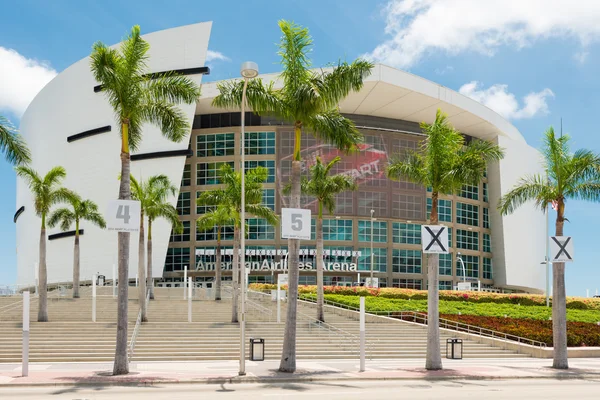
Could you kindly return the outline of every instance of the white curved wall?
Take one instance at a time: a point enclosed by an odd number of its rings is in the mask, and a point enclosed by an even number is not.
[[[117,198],[119,183],[117,179],[120,172],[120,141],[119,128],[104,94],[92,91],[97,83],[90,72],[88,56],[68,68],[47,84],[32,102],[22,118],[20,130],[30,147],[33,158],[32,167],[43,175],[52,167],[61,165],[68,171],[64,186],[74,190],[85,198],[93,199],[104,213],[108,201]],[[205,22],[143,35],[150,45],[148,65],[151,72],[204,66],[212,22]],[[17,284],[32,284],[35,278],[34,267],[38,260],[39,231],[42,220],[35,215],[31,194],[26,185],[18,178],[16,209],[25,205],[25,211],[17,220]],[[112,266],[116,259],[117,245],[117,234],[103,230],[83,222],[84,233],[81,237],[81,278],[88,279],[97,271],[112,278]],[[47,241],[47,260],[48,282],[72,281],[73,237]],[[185,156],[131,162],[132,174],[141,179],[160,173],[166,174],[177,187],[180,183]],[[162,137],[158,128],[151,126],[143,126],[143,143],[136,153],[188,149],[189,136],[180,143],[173,143]],[[153,275],[161,277],[170,233],[170,225],[164,221],[157,221],[153,226]],[[112,125],[112,131],[68,143],[66,137],[106,125]],[[135,277],[137,265],[138,235],[132,233],[129,275]],[[196,104],[181,106],[191,126]],[[201,75],[191,75],[191,79],[200,84]],[[48,229],[48,234],[60,232],[58,228]],[[177,198],[170,200],[174,206]]]

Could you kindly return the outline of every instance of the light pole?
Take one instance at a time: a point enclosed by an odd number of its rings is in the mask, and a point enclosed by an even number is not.
[[[240,73],[244,80],[242,95],[241,110],[241,202],[241,213],[240,217],[241,221],[241,238],[240,242],[241,262],[241,296],[240,347],[240,358],[239,375],[242,376],[246,374],[245,369],[245,308],[247,280],[245,262],[245,113],[246,93],[248,80],[258,76],[258,65],[250,61],[242,63]]]
[[[550,273],[550,266],[552,262],[548,260],[548,256],[545,256],[545,261],[542,261],[540,264],[544,265],[545,263],[546,267],[546,306],[548,307],[550,306],[549,301],[550,281],[549,277]]]
[[[462,259],[461,254],[460,252],[457,252],[457,259],[460,261],[463,273],[463,282],[467,281],[466,280],[466,271],[464,263]]]
[[[370,253],[370,287],[373,287],[373,266],[374,262],[373,243],[373,224],[374,220],[373,216],[374,214],[374,210],[372,209],[370,210],[371,220],[371,228]]]

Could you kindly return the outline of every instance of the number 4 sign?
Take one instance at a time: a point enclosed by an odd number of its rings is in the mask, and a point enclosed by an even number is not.
[[[107,229],[111,231],[124,232],[139,232],[141,206],[139,201],[129,200],[111,200],[108,205],[107,213],[105,217]]]
[[[311,211],[307,209],[302,209],[282,208],[282,219],[281,223],[282,229],[282,238],[310,240],[311,232]]]

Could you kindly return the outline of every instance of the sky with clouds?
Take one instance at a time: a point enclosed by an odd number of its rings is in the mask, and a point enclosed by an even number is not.
[[[384,0],[372,1],[350,0],[304,0],[243,2],[228,0],[210,3],[187,0],[157,1],[118,1],[21,0],[3,5],[4,22],[0,26],[0,114],[7,116],[16,125],[35,94],[59,72],[90,53],[92,44],[99,40],[109,44],[117,43],[134,24],[140,24],[144,33],[202,21],[214,21],[206,63],[211,67],[210,81],[238,77],[240,62],[247,60],[257,61],[263,73],[279,71],[276,43],[279,37],[277,19],[289,19],[309,27],[315,43],[311,56],[314,66],[322,66],[340,59],[351,60],[360,56],[408,71],[453,89],[482,103],[512,122],[532,146],[539,147],[542,133],[552,124],[559,130],[562,118],[564,131],[572,135],[574,148],[584,147],[600,152],[598,128],[593,121],[600,104],[598,71],[600,64],[600,0]],[[568,203],[566,232],[574,236],[577,261],[567,267],[567,287],[569,295],[585,295],[586,291],[600,289],[599,247],[594,231],[600,220],[600,205],[572,201]],[[14,198],[15,178],[11,166],[0,162],[0,180],[7,194],[0,199],[0,250],[5,255],[0,270],[0,284],[15,281]]]

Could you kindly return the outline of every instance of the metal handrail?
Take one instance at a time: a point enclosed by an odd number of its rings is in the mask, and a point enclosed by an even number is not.
[[[136,324],[133,330],[129,345],[128,358],[129,362],[133,356],[134,351],[137,337],[141,325],[142,315],[142,311],[141,306],[136,320]],[[148,289],[147,293],[145,301],[146,301],[146,305],[148,305],[150,292]]]
[[[537,347],[546,348],[546,343],[539,341],[506,333],[464,323],[447,319],[440,318],[439,323],[441,328],[463,332],[480,336],[515,341],[522,344],[526,344]],[[370,314],[381,316],[385,316],[406,321],[403,316],[412,316],[413,320],[411,322],[427,325],[427,314],[414,311],[403,311],[371,310],[366,312]],[[355,307],[349,306],[344,304],[326,300],[323,302],[328,305],[353,311],[360,311]],[[314,303],[317,300],[311,297],[302,296],[302,300]]]

